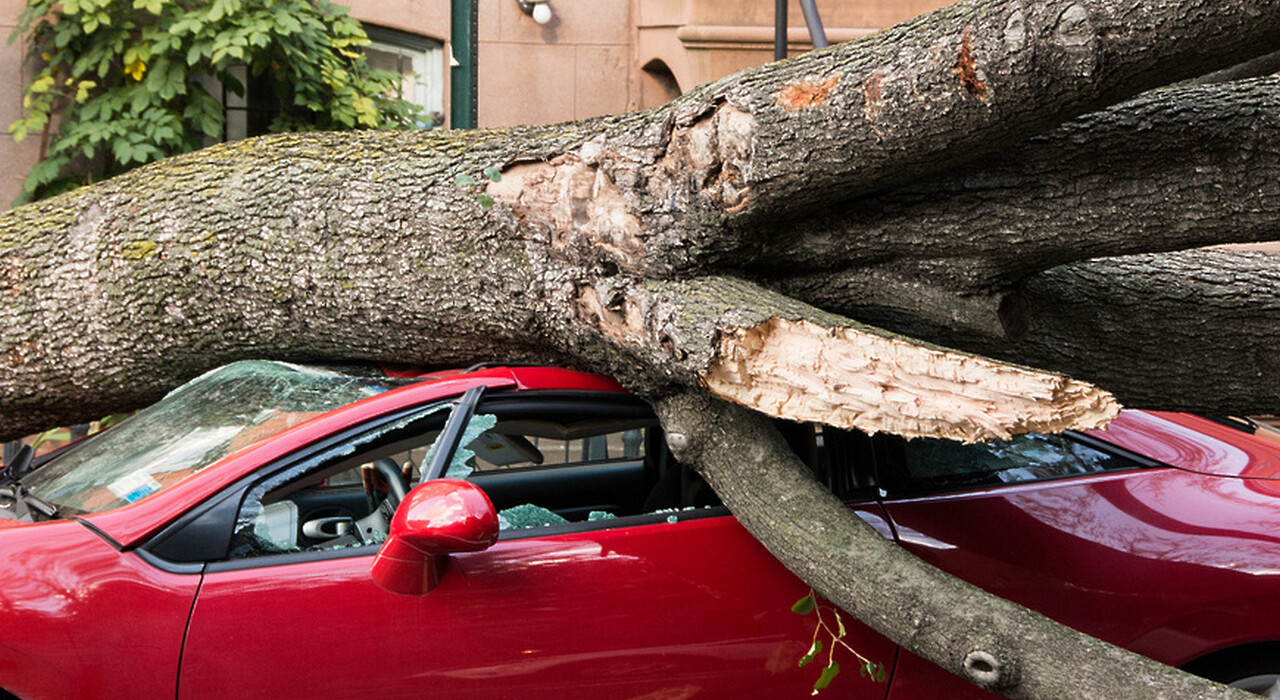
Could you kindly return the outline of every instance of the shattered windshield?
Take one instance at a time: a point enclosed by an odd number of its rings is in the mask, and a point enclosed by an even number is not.
[[[325,369],[264,361],[242,361],[208,372],[168,394],[164,399],[84,444],[72,449],[22,480],[27,489],[66,513],[79,514],[100,512],[131,503],[162,490],[230,454],[327,411],[407,383],[382,376],[354,376]]]

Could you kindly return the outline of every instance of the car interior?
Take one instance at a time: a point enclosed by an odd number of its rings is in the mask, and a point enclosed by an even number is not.
[[[706,516],[726,513],[712,489],[692,470],[678,462],[667,449],[659,423],[645,402],[627,395],[566,395],[527,393],[483,399],[469,421],[443,476],[467,479],[480,486],[495,504],[504,539],[566,531]],[[449,413],[438,408],[359,433],[319,455],[250,488],[240,504],[228,559],[379,544],[385,539],[397,504],[422,477]],[[1062,477],[1140,465],[1134,460],[1099,447],[1083,436],[1024,436],[1008,441],[972,445],[936,440],[913,440],[782,421],[776,425],[792,449],[836,495],[848,501],[873,498],[880,489],[907,494]]]
[[[481,487],[494,503],[506,537],[530,528],[593,522],[633,516],[667,514],[721,506],[713,491],[693,471],[678,463],[666,448],[658,422],[647,405],[630,397],[529,397],[488,400],[477,409],[444,476],[468,479]],[[429,421],[410,422],[373,436],[355,452],[280,484],[265,485],[245,497],[231,557],[349,547],[382,542],[399,499],[419,480],[443,427],[442,417],[434,414]]]

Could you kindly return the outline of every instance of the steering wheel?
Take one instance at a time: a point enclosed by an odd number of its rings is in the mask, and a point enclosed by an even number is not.
[[[406,497],[408,490],[408,480],[394,460],[389,458],[381,458],[373,462],[373,466],[386,482],[388,486],[386,497],[366,516],[355,521],[355,535],[363,542],[378,542],[385,538],[389,531],[389,523],[399,504]]]
[[[384,503],[389,503],[392,512],[407,495],[409,483],[399,465],[392,458],[380,458],[373,463],[375,469],[388,484],[388,493]]]

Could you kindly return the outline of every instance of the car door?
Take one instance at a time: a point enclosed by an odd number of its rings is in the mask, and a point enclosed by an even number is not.
[[[551,697],[672,698],[804,695],[818,678],[818,668],[797,666],[817,634],[815,616],[792,613],[791,605],[809,592],[738,525],[693,474],[670,459],[648,407],[625,395],[587,397],[526,394],[495,398],[482,403],[459,436],[444,474],[472,480],[488,492],[508,527],[491,549],[452,557],[437,588],[423,595],[393,594],[375,585],[368,572],[377,546],[335,537],[338,546],[293,552],[279,534],[307,523],[278,518],[268,527],[263,512],[283,513],[279,502],[329,483],[315,479],[356,463],[388,459],[419,473],[430,463],[435,436],[451,432],[438,416],[407,419],[381,437],[357,436],[258,484],[247,484],[239,504],[230,556],[207,565],[184,644],[179,699],[239,696],[347,698],[369,693],[380,697],[511,698]],[[891,665],[896,647],[846,616],[847,643],[879,664]],[[882,698],[887,687],[847,672],[827,693],[835,697]],[[857,663],[838,655],[850,669]]]

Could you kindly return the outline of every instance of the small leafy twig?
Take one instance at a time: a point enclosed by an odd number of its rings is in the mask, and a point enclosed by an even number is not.
[[[807,595],[798,600],[792,607],[792,611],[802,615],[815,614],[816,622],[812,641],[809,649],[799,661],[798,666],[803,667],[813,662],[824,649],[823,642],[819,637],[824,631],[831,641],[827,650],[827,662],[814,685],[813,694],[817,694],[828,686],[840,671],[840,667],[834,656],[837,646],[842,647],[858,659],[860,666],[860,675],[869,678],[875,682],[885,682],[885,666],[870,660],[852,647],[844,640],[847,633],[839,610],[833,606],[821,604],[811,588]],[[825,609],[834,619],[835,629],[832,628],[823,614]]]

